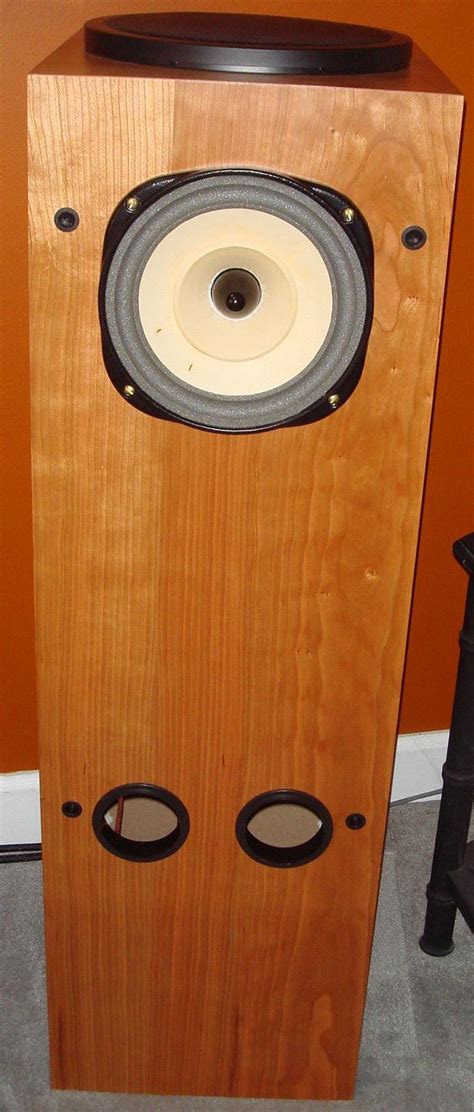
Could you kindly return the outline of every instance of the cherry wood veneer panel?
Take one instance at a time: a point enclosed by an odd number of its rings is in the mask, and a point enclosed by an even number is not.
[[[289,83],[121,75],[98,64],[95,75],[43,74],[30,78],[31,334],[37,624],[46,914],[52,1079],[56,1088],[307,1098],[350,1098],[354,1080],[379,878],[433,389],[462,101],[451,90],[432,92],[372,88]],[[374,325],[362,382],[341,410],[318,424],[251,435],[216,435],[146,417],[117,395],[102,365],[96,303],[102,241],[108,217],[120,198],[142,180],[169,171],[224,165],[256,166],[311,178],[348,193],[369,220],[376,252]],[[177,854],[152,864],[129,863],[106,852],[92,834],[91,812],[102,793],[129,780],[157,783],[180,796],[190,813],[190,836]],[[322,799],[334,818],[334,836],[324,855],[296,869],[266,869],[243,854],[233,833],[237,812],[252,795],[277,787],[302,789]],[[425,226],[429,241],[419,253],[404,250],[399,233],[411,222]],[[74,234],[58,233],[52,215],[62,204],[76,207],[82,221]],[[73,821],[60,813],[64,799],[79,800],[84,812]],[[357,833],[346,828],[345,817],[363,811],[368,823]]]

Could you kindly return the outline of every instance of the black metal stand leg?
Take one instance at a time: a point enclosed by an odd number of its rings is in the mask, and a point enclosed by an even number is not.
[[[455,542],[453,548],[454,556],[469,574],[469,581],[463,627],[460,634],[460,653],[446,761],[443,770],[443,787],[430,881],[427,887],[427,908],[424,931],[420,941],[421,948],[430,955],[441,956],[449,954],[454,947],[453,931],[457,907],[448,874],[461,868],[463,864],[470,822],[474,784],[474,532]]]

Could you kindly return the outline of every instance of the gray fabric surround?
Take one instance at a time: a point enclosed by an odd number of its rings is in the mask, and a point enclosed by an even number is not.
[[[231,172],[185,182],[160,198],[137,217],[119,242],[110,265],[105,292],[105,314],[112,344],[130,379],[150,398],[178,418],[207,427],[233,430],[250,429],[281,424],[297,416],[330,393],[352,360],[361,341],[368,310],[368,302],[365,277],[356,249],[342,226],[318,201],[282,180]],[[333,293],[333,315],[326,340],[313,361],[302,371],[282,386],[260,394],[232,397],[213,394],[184,383],[159,361],[146,340],[139,318],[138,305],[139,286],[144,267],[157,244],[172,230],[199,213],[234,207],[255,209],[268,212],[293,224],[317,246],[329,270]]]

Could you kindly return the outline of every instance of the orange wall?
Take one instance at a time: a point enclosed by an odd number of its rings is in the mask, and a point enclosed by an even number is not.
[[[0,519],[0,627],[2,631],[0,649],[0,731],[1,743],[0,772],[37,767],[34,655],[28,381],[25,74],[89,18],[110,12],[161,9],[244,10],[309,16],[384,26],[409,33],[469,99],[473,86],[473,68],[468,46],[474,31],[471,0],[316,0],[223,1],[219,3],[187,0],[157,4],[144,0],[2,0],[0,25],[3,33],[1,171],[2,175],[0,269],[3,330],[2,345]],[[473,135],[468,112],[459,187],[435,411],[400,724],[401,732],[445,728],[449,721],[457,657],[456,638],[462,615],[466,578],[449,555],[453,539],[474,529],[472,428],[474,412],[472,310],[474,291],[472,259]]]

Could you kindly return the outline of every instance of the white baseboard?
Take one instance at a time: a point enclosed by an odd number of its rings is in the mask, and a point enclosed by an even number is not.
[[[432,795],[437,798],[442,787],[441,770],[446,758],[446,753],[449,734],[448,730],[401,735],[398,739],[391,796],[392,803],[408,799],[428,798]]]
[[[0,774],[0,845],[13,845],[36,844],[41,841],[39,790],[39,772],[35,771],[30,771]]]
[[[441,769],[445,759],[448,736],[448,730],[402,735],[398,740],[391,799],[392,804],[405,799],[429,798],[432,793],[437,794],[442,786]],[[39,771],[0,774],[0,845],[36,844],[41,842],[39,794]]]

